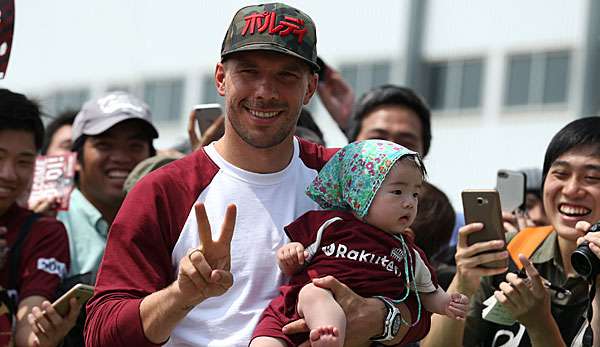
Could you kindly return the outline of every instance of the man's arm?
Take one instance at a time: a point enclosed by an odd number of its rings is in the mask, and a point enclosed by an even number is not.
[[[319,287],[331,290],[337,302],[343,309],[347,319],[345,347],[361,346],[369,343],[369,338],[381,335],[384,329],[384,321],[388,311],[381,300],[374,298],[364,298],[356,294],[348,287],[331,276],[326,277],[313,279],[313,284]],[[421,306],[421,320],[414,326],[410,327],[406,325],[402,325],[395,339],[385,343],[389,345],[418,341],[427,333],[430,323],[430,316]],[[418,307],[416,302],[408,301],[397,306],[404,320],[411,323],[418,316]],[[303,319],[299,319],[283,327],[283,333],[290,334],[309,331]],[[309,346],[308,341],[300,346]]]
[[[21,300],[18,307],[16,317],[16,325],[15,340],[17,346],[46,347],[51,347],[58,346],[69,331],[75,326],[81,307],[75,299],[71,299],[70,305],[70,309],[66,317],[62,317],[52,308],[51,303],[41,296],[31,296]]]
[[[474,303],[472,298],[479,289],[480,285],[480,278],[484,276],[489,276],[505,272],[506,268],[495,269],[482,267],[479,265],[497,260],[508,258],[508,253],[498,251],[504,246],[504,242],[492,241],[477,243],[470,246],[467,245],[467,238],[469,234],[477,232],[483,228],[482,223],[474,223],[462,227],[459,231],[457,249],[455,256],[457,272],[448,288],[448,292],[456,292],[464,294],[471,299],[471,305]],[[431,328],[427,336],[421,343],[421,347],[454,346],[458,347],[463,346],[465,321],[451,319],[445,316],[434,314],[431,321]],[[493,253],[482,253],[485,251],[493,251],[497,251]]]
[[[163,343],[167,340],[175,326],[198,304],[208,298],[222,295],[233,285],[233,277],[230,271],[230,246],[235,224],[236,210],[235,205],[230,205],[227,210],[219,240],[215,242],[212,238],[209,222],[203,204],[196,204],[195,209],[198,226],[200,244],[197,248],[190,251],[179,263],[179,273],[176,281],[166,288],[150,295],[143,299],[140,306],[140,315],[145,336],[154,343]]]

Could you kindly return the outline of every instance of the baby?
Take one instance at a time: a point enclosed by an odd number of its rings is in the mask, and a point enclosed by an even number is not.
[[[303,317],[310,330],[309,337],[311,346],[344,346],[346,318],[342,309],[328,290],[316,287],[311,282],[311,278],[332,275],[362,297],[377,297],[397,303],[409,299],[422,303],[427,311],[445,315],[455,319],[464,319],[468,306],[468,297],[458,293],[448,294],[439,287],[422,251],[413,244],[412,238],[402,235],[413,222],[417,213],[418,197],[426,172],[418,154],[392,142],[380,140],[367,140],[349,144],[339,151],[325,166],[307,189],[307,195],[325,210],[308,212],[286,227],[285,230],[291,241],[277,251],[278,264],[283,273],[291,277],[289,284],[280,288],[281,295],[272,301],[263,314],[255,330],[250,346],[295,346],[306,340],[306,336],[285,336],[280,329],[288,323]],[[413,317],[413,323],[402,320],[402,324],[415,325],[421,317]]]

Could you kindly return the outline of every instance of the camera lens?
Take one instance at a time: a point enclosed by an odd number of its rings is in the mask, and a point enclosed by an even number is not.
[[[482,197],[478,197],[477,199],[477,203],[480,205],[484,203],[484,199]]]
[[[591,250],[589,247],[589,241],[585,241],[580,244],[572,254],[571,259],[572,265],[576,272],[587,279],[595,278],[600,271],[600,261]]]

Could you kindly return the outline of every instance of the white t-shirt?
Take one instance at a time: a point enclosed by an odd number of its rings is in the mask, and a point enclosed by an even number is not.
[[[288,166],[280,172],[269,174],[257,174],[240,169],[227,162],[218,154],[212,144],[204,148],[208,156],[220,169],[209,184],[202,192],[196,201],[204,202],[211,227],[213,239],[218,239],[227,204],[237,204],[237,216],[232,242],[231,269],[234,279],[234,285],[222,296],[208,299],[197,306],[174,329],[166,346],[247,346],[255,326],[263,310],[278,293],[277,287],[282,283],[282,275],[276,263],[276,250],[289,242],[282,228],[306,212],[320,207],[303,192],[317,174],[316,170],[310,168],[301,160],[298,141],[294,138],[294,154]],[[191,210],[172,253],[173,272],[177,274],[179,261],[189,250],[198,246],[199,242],[195,212]]]

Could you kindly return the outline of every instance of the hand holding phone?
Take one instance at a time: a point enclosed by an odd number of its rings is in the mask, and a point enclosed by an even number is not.
[[[59,314],[63,317],[66,317],[69,311],[70,307],[69,303],[71,298],[75,298],[80,305],[84,305],[91,297],[93,295],[94,287],[92,286],[79,283],[74,286],[68,291],[58,299],[52,303],[52,306],[56,311]]]
[[[466,224],[476,223],[478,222],[483,224],[483,229],[478,232],[471,233],[467,239],[467,244],[471,245],[475,243],[496,240],[505,240],[499,194],[496,190],[466,190],[462,192],[462,197],[465,220]],[[483,264],[482,263],[481,267],[498,268],[507,266],[507,259]]]
[[[200,131],[200,135],[203,136],[206,131],[223,112],[222,107],[217,103],[213,103],[209,104],[202,104],[194,106],[194,116],[198,124]]]

